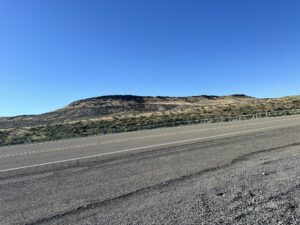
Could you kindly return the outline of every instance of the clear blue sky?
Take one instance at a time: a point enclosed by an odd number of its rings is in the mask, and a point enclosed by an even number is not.
[[[0,116],[41,113],[59,108],[75,100],[88,97],[113,94],[160,95],[170,95],[174,96],[210,94],[219,95],[242,93],[259,97],[270,97],[300,94],[300,0],[121,0],[12,0],[0,0]]]

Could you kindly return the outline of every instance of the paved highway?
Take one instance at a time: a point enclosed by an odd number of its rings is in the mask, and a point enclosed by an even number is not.
[[[290,116],[288,117],[278,117],[263,119],[259,119],[200,125],[180,126],[180,127],[157,129],[140,131],[84,138],[73,139],[44,143],[4,147],[0,147],[0,172],[19,169],[26,167],[37,166],[41,164],[50,164],[62,161],[67,162],[76,159],[99,157],[112,156],[122,153],[136,152],[154,149],[160,147],[174,146],[174,145],[197,142],[203,140],[219,138],[232,136],[271,129],[282,127],[287,127],[296,124],[300,124],[300,116]]]
[[[290,201],[272,202],[265,201],[263,205],[259,200],[288,190],[297,194],[299,170],[298,166],[300,129],[300,115],[233,122],[176,127],[68,140],[38,144],[0,147],[0,224],[6,225],[15,224],[200,224],[219,224],[223,222],[231,224],[251,224],[250,211],[246,206],[238,205],[233,199],[247,204],[248,199],[241,201],[251,192],[259,193],[257,202],[252,203],[252,211],[257,203],[268,212],[267,205],[277,208],[281,204],[289,204]],[[260,173],[265,175],[270,172],[257,172],[258,168],[264,171],[269,171],[268,165],[283,171],[277,173],[276,179],[282,179],[269,188],[267,193],[263,194],[261,179],[255,180],[255,174]],[[286,205],[286,218],[295,223],[299,219],[298,200],[294,199],[292,205]],[[265,216],[256,218],[259,224],[264,220],[281,219],[280,214]],[[222,197],[226,193],[228,198],[226,202],[215,197]],[[282,160],[283,164],[273,164],[269,162],[277,163]],[[232,205],[232,212],[227,206]],[[254,190],[248,190],[251,186]]]

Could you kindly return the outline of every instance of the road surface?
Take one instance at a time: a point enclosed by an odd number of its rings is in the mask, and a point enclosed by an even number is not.
[[[300,156],[300,116],[288,116],[244,121],[176,127],[68,140],[38,144],[4,147],[0,147],[0,224],[6,225],[15,224],[257,224],[298,224],[300,212],[298,206],[299,202],[300,174],[299,162]]]

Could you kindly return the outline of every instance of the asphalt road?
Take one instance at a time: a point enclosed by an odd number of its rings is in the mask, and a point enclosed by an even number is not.
[[[39,144],[7,147],[0,147],[0,224],[6,225],[15,224],[299,224],[300,213],[299,206],[300,171],[299,167],[300,151],[300,116],[295,116],[273,118],[182,127],[152,130],[94,137]]]
[[[196,142],[205,140],[232,136],[281,127],[287,127],[294,124],[300,123],[300,116],[290,116],[288,117],[276,117],[265,119],[260,119],[201,125],[181,126],[181,127],[157,129],[134,132],[123,133],[66,140],[44,143],[4,147],[0,147],[0,171],[13,170],[20,168],[43,164],[47,164],[60,161],[68,161],[79,158],[98,156],[103,158],[105,156],[111,156],[123,153],[142,151],[154,149],[159,147],[163,147]]]

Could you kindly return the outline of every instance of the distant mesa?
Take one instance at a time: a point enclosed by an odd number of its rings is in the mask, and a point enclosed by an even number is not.
[[[174,115],[193,114],[200,116],[207,116],[239,113],[243,110],[251,110],[255,111],[300,108],[300,96],[269,99],[259,99],[243,94],[234,94],[225,96],[208,95],[190,96],[185,97],[155,96],[118,95],[109,95],[89,98],[76,101],[60,109],[50,112],[38,115],[30,115],[11,117],[4,117],[0,118],[0,129],[20,127],[27,127],[42,125],[57,123],[65,123],[88,120],[91,119],[95,120],[109,119],[117,117],[132,117],[158,115],[162,113]]]
[[[234,94],[230,96],[233,96],[231,97],[244,98],[255,98],[244,94]]]

